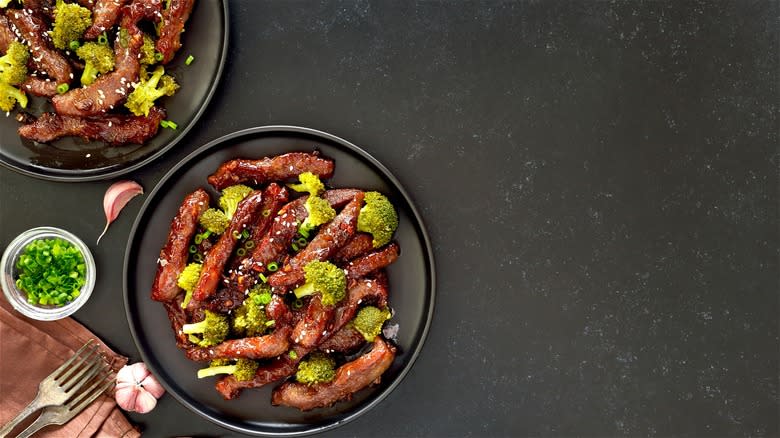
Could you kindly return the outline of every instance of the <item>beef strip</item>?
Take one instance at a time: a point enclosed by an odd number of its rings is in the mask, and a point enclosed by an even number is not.
[[[386,246],[350,261],[346,264],[347,277],[354,279],[363,277],[372,272],[390,265],[397,260],[400,253],[400,248],[397,243],[392,242]]]
[[[333,330],[333,321],[335,310],[333,306],[326,306],[322,304],[321,297],[318,293],[310,299],[306,305],[302,318],[298,321],[293,330],[292,337],[293,342],[308,348],[315,348],[327,334]]]
[[[369,234],[361,232],[358,232],[340,249],[333,255],[332,260],[336,263],[343,263],[360,256],[364,255],[373,249],[373,237]]]
[[[78,136],[90,141],[100,141],[114,146],[128,144],[142,144],[156,135],[159,129],[160,122],[165,119],[166,113],[163,108],[153,107],[148,116],[118,115],[106,115],[99,117],[79,117],[65,116],[52,113],[45,113],[33,122],[19,127],[18,132],[21,137],[43,143],[48,143],[62,137],[69,136]]]
[[[233,234],[240,233],[251,223],[255,222],[261,214],[262,200],[262,191],[255,190],[242,200],[238,205],[229,225],[212,248],[206,255],[198,282],[193,291],[192,299],[188,305],[189,310],[195,308],[198,301],[204,301],[208,299],[215,293],[219,283],[222,279],[222,273],[225,266],[236,245],[237,241]]]
[[[251,181],[255,184],[263,184],[270,181],[280,181],[295,177],[304,172],[311,172],[323,178],[329,178],[334,172],[334,161],[320,157],[317,153],[293,152],[273,157],[266,157],[258,160],[242,159],[234,159],[223,163],[213,174],[208,177],[208,181],[215,189],[220,190],[228,186],[244,182]]]
[[[46,31],[50,27],[40,14],[28,9],[16,9],[6,11],[6,17],[17,31],[19,36],[27,45],[30,50],[32,64],[36,70],[21,87],[26,91],[35,94],[48,97],[56,95],[58,85],[71,83],[73,76],[73,71],[67,59],[58,51],[54,49],[50,38]],[[49,80],[38,76],[38,73],[45,73]]]
[[[260,336],[226,340],[219,344],[208,347],[197,347],[186,350],[186,355],[190,360],[202,362],[220,358],[233,359],[243,358],[252,359],[260,359],[274,357],[278,356],[286,352],[289,346],[289,338],[291,330],[289,326],[282,326],[274,330],[271,334]]]
[[[172,221],[167,240],[159,256],[157,270],[152,289],[151,298],[157,301],[169,301],[174,299],[181,291],[177,284],[178,277],[185,267],[188,259],[190,242],[196,231],[199,216],[208,208],[210,199],[208,193],[201,188],[186,196]]]
[[[96,39],[105,31],[112,28],[116,24],[119,19],[122,8],[129,0],[96,0],[92,15],[93,21],[91,26],[84,32],[84,38],[88,40],[92,40]]]
[[[160,23],[160,33],[156,45],[157,51],[162,54],[162,63],[166,64],[172,60],[175,54],[181,46],[181,35],[185,29],[185,24],[191,14],[195,0],[171,0],[168,8],[162,11],[162,19]]]
[[[330,353],[337,352],[346,354],[350,354],[356,351],[367,342],[366,341],[365,337],[353,327],[348,325],[336,332],[330,337],[319,345],[318,349],[326,353]]]
[[[389,368],[395,357],[395,349],[381,338],[377,336],[371,351],[341,366],[337,369],[335,378],[330,382],[310,385],[293,382],[285,382],[272,392],[272,404],[294,407],[304,411],[310,410],[315,408],[331,406],[338,401],[351,398],[352,394],[378,381],[383,373]]]

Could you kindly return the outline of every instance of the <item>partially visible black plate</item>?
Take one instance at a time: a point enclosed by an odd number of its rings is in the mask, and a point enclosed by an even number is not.
[[[132,334],[143,359],[169,392],[189,409],[218,424],[241,433],[269,436],[295,436],[322,431],[348,422],[376,405],[399,384],[421,350],[433,313],[435,286],[434,264],[431,246],[421,219],[406,191],[387,169],[365,152],[347,141],[326,133],[299,127],[271,126],[244,130],[215,140],[197,150],[180,162],[165,176],[148,197],[132,228],[127,247],[124,266],[124,296],[127,316]],[[380,384],[358,392],[352,400],[338,403],[332,407],[305,412],[285,407],[275,407],[270,404],[272,385],[244,392],[238,400],[226,401],[214,390],[214,379],[196,379],[196,370],[203,365],[189,361],[176,346],[170,323],[161,304],[150,299],[150,292],[160,250],[166,240],[171,221],[184,197],[199,187],[206,187],[216,196],[205,180],[223,161],[235,158],[258,158],[290,152],[314,150],[335,160],[335,175],[326,182],[332,187],[354,187],[386,193],[398,208],[400,224],[395,237],[401,248],[401,256],[388,269],[391,305],[395,313],[389,323],[399,325],[397,340],[398,354],[392,366],[383,376]]]
[[[227,53],[228,37],[228,11],[227,0],[197,1],[182,38],[182,47],[174,59],[166,68],[175,76],[181,87],[177,94],[162,101],[169,119],[177,123],[178,129],[174,130],[161,128],[159,134],[143,145],[129,145],[114,147],[97,142],[86,142],[82,139],[70,137],[61,139],[49,144],[43,144],[20,138],[17,134],[19,124],[12,113],[9,117],[0,116],[0,164],[27,175],[55,181],[88,181],[112,178],[133,171],[158,157],[178,143],[194,125],[204,111],[214,93],[222,73]],[[42,98],[31,98],[27,111],[35,115],[52,110],[49,102]],[[195,58],[188,67],[184,63],[189,54]]]

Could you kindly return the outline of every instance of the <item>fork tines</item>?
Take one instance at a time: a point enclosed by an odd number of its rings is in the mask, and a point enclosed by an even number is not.
[[[94,344],[91,339],[82,347],[68,360],[60,367],[52,373],[55,382],[65,391],[69,391],[75,386],[89,380],[97,374],[103,368],[107,365],[99,350],[99,346]]]

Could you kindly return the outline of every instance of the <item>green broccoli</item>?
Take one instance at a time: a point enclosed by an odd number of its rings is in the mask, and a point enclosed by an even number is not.
[[[86,86],[92,84],[96,79],[98,74],[105,74],[114,69],[115,61],[114,51],[107,45],[94,42],[87,42],[76,50],[76,55],[86,63],[80,79],[82,85]]]
[[[259,363],[250,359],[239,358],[233,363],[225,359],[218,359],[211,362],[209,367],[198,370],[197,375],[198,378],[202,378],[222,374],[232,374],[238,381],[247,381],[253,379],[259,366]]]
[[[326,354],[321,352],[314,352],[309,355],[299,363],[296,375],[296,380],[300,383],[308,384],[309,385],[328,382],[333,380],[336,374],[335,367],[335,360]]]
[[[300,184],[288,184],[289,187],[298,192],[308,192],[312,196],[319,196],[324,190],[324,185],[321,181],[318,176],[310,172],[304,172],[299,175]]]
[[[158,66],[150,76],[144,67],[141,68],[140,82],[137,86],[129,95],[124,106],[137,116],[148,116],[149,111],[154,105],[155,100],[163,96],[172,96],[178,90],[179,86],[171,76],[166,74],[163,66]]]
[[[0,0],[0,8],[5,8],[10,4],[11,0]]]
[[[57,0],[55,8],[55,17],[52,29],[50,32],[53,44],[57,49],[67,49],[72,41],[78,41],[86,30],[92,23],[92,14],[90,10],[74,3],[65,3],[64,0]]]
[[[24,44],[17,41],[12,41],[7,49],[6,54],[0,57],[0,110],[6,112],[10,112],[17,103],[23,108],[27,108],[28,98],[24,92],[15,86],[25,81],[27,77],[27,69],[26,64],[29,57],[29,52]]]
[[[178,277],[177,281],[177,285],[181,288],[185,290],[186,294],[181,306],[181,307],[185,309],[192,297],[192,293],[198,282],[202,268],[202,263],[190,263],[183,270]]]
[[[146,34],[143,34],[143,44],[141,48],[141,54],[140,63],[143,65],[154,65],[157,61],[155,57],[156,51],[156,44],[153,38]]]
[[[373,236],[373,245],[375,249],[389,243],[393,234],[397,228],[399,223],[398,215],[394,207],[387,197],[377,192],[367,192],[365,195],[365,204],[361,209],[358,217],[357,226],[358,231],[369,233]]]
[[[376,337],[381,332],[384,322],[389,319],[392,315],[388,309],[380,310],[379,308],[372,306],[367,306],[362,308],[351,322],[351,324],[357,331],[361,333],[368,342],[373,342]]]
[[[27,48],[24,44],[17,41],[12,41],[8,47],[5,55],[0,58],[0,82],[10,85],[18,85],[25,81],[27,77],[27,62],[29,58],[29,52]]]
[[[307,217],[300,225],[298,230],[301,235],[307,237],[313,229],[332,220],[336,215],[335,211],[326,200],[318,197],[324,190],[324,185],[321,181],[318,176],[310,172],[304,172],[299,175],[300,184],[289,184],[288,186],[294,190],[300,192],[308,192],[309,196],[305,203],[305,207],[308,213]]]
[[[190,339],[199,346],[206,347],[221,343],[227,337],[229,330],[229,322],[227,316],[207,310],[205,310],[205,317],[203,321],[196,323],[182,325],[182,332],[191,335]],[[197,335],[201,336],[199,339]]]
[[[237,185],[229,186],[222,190],[222,194],[218,202],[228,219],[232,219],[239,203],[251,193],[252,189],[245,185],[239,184]]]
[[[315,293],[320,293],[323,305],[328,306],[334,305],[343,299],[346,295],[346,276],[343,270],[331,263],[326,261],[324,262],[316,260],[304,265],[305,283],[294,290],[295,296],[300,299],[305,296],[311,295]]]
[[[264,284],[255,286],[249,292],[241,306],[232,312],[231,329],[232,333],[238,337],[248,337],[261,336],[272,323],[268,321],[265,312],[265,306],[271,301],[272,295],[269,286]]]
[[[215,208],[209,208],[200,216],[199,221],[200,225],[204,227],[208,232],[215,234],[222,234],[231,222],[223,211]]]

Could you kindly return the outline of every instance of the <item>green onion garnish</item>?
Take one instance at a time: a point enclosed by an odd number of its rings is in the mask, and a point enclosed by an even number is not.
[[[196,262],[202,262],[203,260],[203,256],[199,253],[197,253],[193,255],[193,260]]]
[[[189,252],[192,254],[193,254],[197,253],[198,249],[197,246],[193,245],[192,244],[189,248]]]
[[[268,217],[271,213],[272,212],[268,209],[266,209],[262,211],[263,218],[264,217]]]
[[[34,305],[45,305],[62,306],[73,300],[80,295],[81,288],[86,282],[86,267],[82,253],[71,243],[59,238],[52,239],[41,239],[33,241],[26,246],[15,265],[18,275],[15,282],[16,287],[27,294],[27,302]]]
[[[238,248],[236,251],[236,255],[240,257],[242,257],[246,255],[246,249],[244,248]]]
[[[58,94],[62,94],[66,93],[69,89],[69,85],[67,83],[63,83],[58,85],[56,91],[57,89]]]
[[[267,270],[270,272],[274,272],[278,270],[278,264],[275,262],[270,262],[267,266]]]
[[[186,58],[185,63],[185,65],[190,65],[194,60],[195,59],[194,56],[190,55]]]
[[[251,249],[255,247],[255,245],[254,241],[250,240],[246,242],[244,246],[245,246],[246,249]]]
[[[261,273],[258,275],[260,280],[264,283],[267,283],[267,277],[262,273]]]
[[[293,350],[291,350],[288,354],[289,358],[294,360],[298,358],[298,357],[297,353]]]
[[[69,48],[72,50],[76,50],[80,47],[80,43],[76,40],[69,42]]]
[[[235,240],[239,240],[241,238],[241,234],[238,230],[232,232],[232,236]]]
[[[268,327],[274,326],[275,324],[275,320],[268,320],[270,321],[266,321],[265,324]]]
[[[293,309],[299,309],[303,307],[303,300],[301,299],[297,299],[293,301],[292,304]]]
[[[106,32],[103,32],[98,38],[98,40],[97,40],[99,44],[107,44],[108,42],[108,40]]]
[[[251,235],[247,229],[244,229],[241,234],[242,238],[246,239],[247,238]]]
[[[300,249],[296,243],[292,243],[291,248],[296,252],[300,250],[298,249]]]
[[[197,234],[194,239],[194,243],[197,245],[201,244],[203,240],[203,236],[201,234]]]
[[[306,238],[302,237],[300,238],[299,238],[295,241],[302,247],[307,245],[308,241]]]
[[[178,126],[175,122],[168,120],[163,120],[160,122],[160,126],[164,128],[169,128],[175,130],[176,130]]]

